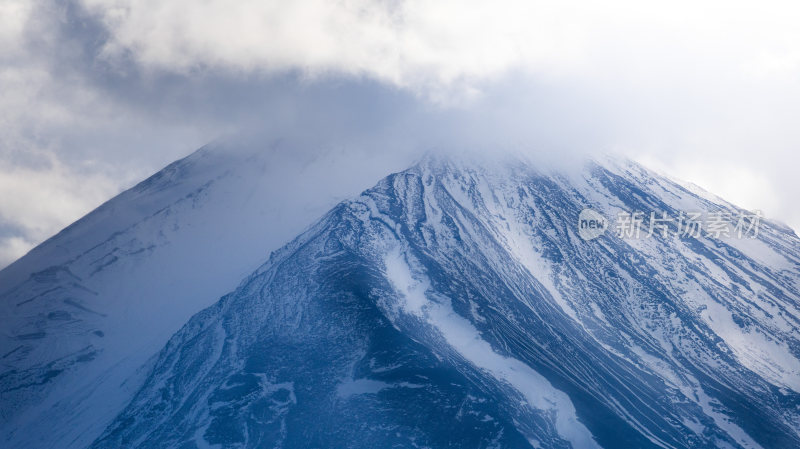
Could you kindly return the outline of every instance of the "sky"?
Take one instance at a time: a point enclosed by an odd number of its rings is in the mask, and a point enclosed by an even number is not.
[[[800,190],[800,178],[795,174],[800,158],[800,4],[790,1],[681,1],[655,3],[635,1],[550,1],[292,0],[204,0],[0,0],[0,267],[7,264],[114,195],[206,143],[255,129],[274,137],[310,134],[337,142],[369,141],[379,152],[432,147],[492,149],[511,146],[554,159],[615,153],[633,158],[658,171],[694,183],[734,203],[800,229],[800,210],[794,197]]]

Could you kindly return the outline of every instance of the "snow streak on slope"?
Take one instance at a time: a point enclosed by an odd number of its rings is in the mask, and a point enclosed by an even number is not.
[[[165,346],[128,406],[94,443],[95,447],[363,447],[707,447],[800,447],[800,394],[795,390],[800,343],[800,243],[792,231],[770,223],[763,224],[757,241],[736,241],[707,238],[623,240],[610,233],[588,243],[576,236],[578,213],[588,206],[612,218],[618,211],[737,211],[732,205],[716,202],[627,162],[589,163],[579,175],[538,170],[525,161],[478,162],[431,157],[403,172],[391,175],[355,199],[341,203],[242,282],[236,290],[190,320]]]
[[[453,311],[447,298],[442,298],[446,304],[428,301],[425,295],[429,285],[427,281],[415,281],[403,254],[399,251],[389,252],[384,262],[388,279],[404,298],[401,307],[423,319],[439,333],[447,343],[463,357],[478,368],[485,371],[498,380],[509,384],[523,395],[530,405],[538,411],[545,411],[555,416],[555,425],[559,434],[576,447],[586,448],[598,447],[587,430],[577,419],[573,406],[565,394],[553,388],[546,379],[526,365],[518,360],[500,355],[486,341],[482,340],[478,331],[470,322]],[[536,441],[536,435],[528,435],[529,440]]]

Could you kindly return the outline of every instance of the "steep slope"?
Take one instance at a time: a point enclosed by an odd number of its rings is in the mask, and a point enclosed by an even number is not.
[[[791,230],[763,222],[755,239],[671,238],[656,234],[646,239],[623,239],[610,231],[590,242],[577,237],[577,215],[588,206],[609,218],[621,211],[708,211],[742,212],[732,206],[624,162],[590,163],[578,176],[544,172],[518,159],[494,163],[428,158],[413,168],[388,177],[356,199],[340,204],[241,283],[237,289],[191,319],[165,346],[129,405],[94,443],[94,447],[491,447],[766,447],[800,447],[800,242]]]
[[[177,162],[115,198],[38,247],[0,273],[0,447],[87,447],[122,409],[143,380],[138,371],[192,315],[210,305],[266,260],[268,254],[291,239],[344,197],[354,195],[387,173],[381,165],[356,177],[336,168],[336,163],[347,164],[346,158],[331,152],[303,153],[287,142],[272,145],[240,146],[231,143],[210,145]],[[318,178],[319,184],[307,182]]]

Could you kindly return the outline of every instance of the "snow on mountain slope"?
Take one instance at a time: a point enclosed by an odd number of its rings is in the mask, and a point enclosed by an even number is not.
[[[339,204],[216,303],[193,317],[162,349],[129,403],[92,447],[491,447],[800,448],[800,241],[792,230],[764,221],[756,239],[678,238],[654,235],[646,239],[623,239],[611,232],[586,242],[577,235],[577,216],[587,206],[610,218],[621,211],[665,211],[675,216],[681,211],[741,211],[626,162],[589,163],[579,175],[547,171],[517,159],[489,162],[429,157],[410,169],[388,177],[358,197]]]
[[[0,272],[0,447],[86,447],[124,406],[138,386],[146,363],[191,316],[234,288],[240,280],[266,260],[268,254],[290,240],[342,198],[354,195],[383,176],[389,168],[378,163],[358,175],[346,172],[348,157],[331,151],[312,157],[285,143],[243,148],[232,144],[208,146],[171,165],[135,187],[114,198]]]

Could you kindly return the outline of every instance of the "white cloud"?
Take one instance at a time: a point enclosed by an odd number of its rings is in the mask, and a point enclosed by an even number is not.
[[[676,1],[660,5],[628,0],[604,2],[564,1],[560,2],[507,0],[491,2],[450,0],[433,2],[421,0],[391,1],[352,0],[238,1],[82,0],[89,10],[101,18],[113,35],[105,50],[109,56],[128,54],[147,67],[185,72],[210,67],[239,71],[302,71],[311,75],[330,72],[369,76],[403,86],[440,88],[447,85],[484,80],[517,68],[553,76],[586,77],[626,77],[628,81],[644,84],[673,81],[672,76],[696,78],[699,72],[717,64],[734,76],[778,77],[797,72],[799,29],[796,25],[800,7],[792,1],[741,2],[721,1],[706,2]],[[694,68],[672,62],[702,62]]]
[[[85,0],[88,9],[101,17],[114,35],[105,50],[109,56],[130,55],[145,66],[188,73],[199,68],[221,68],[234,71],[301,71],[312,77],[332,72],[371,77],[406,87],[437,88],[495,77],[521,63],[533,63],[545,67],[569,64],[577,49],[572,29],[553,22],[546,2],[408,1],[397,2],[360,0],[332,1],[318,0],[284,1],[172,1]]]
[[[269,122],[275,132],[300,133],[298,121],[313,111],[322,127],[340,128],[343,110],[370,124],[344,126],[342,133],[373,132],[375,116],[396,124],[394,134],[430,144],[488,146],[501,140],[561,154],[567,147],[586,152],[617,150],[700,185],[747,207],[756,207],[800,229],[800,213],[792,195],[800,190],[800,178],[793,172],[800,162],[794,144],[800,140],[800,34],[800,4],[788,1],[676,1],[659,4],[629,0],[593,1],[357,0],[238,0],[75,0],[76,4],[43,0],[0,0],[0,187],[0,265],[82,215],[115,191],[244,121],[257,126]],[[421,118],[411,117],[431,105],[436,111]],[[328,93],[313,89],[334,79]],[[274,81],[284,77],[293,88]],[[310,106],[321,100],[320,113]]]
[[[0,267],[5,266],[65,226],[88,212],[119,191],[120,183],[131,181],[114,177],[114,171],[111,167],[84,159],[67,164],[61,159],[66,156],[57,134],[75,133],[100,124],[109,107],[97,98],[92,90],[79,85],[57,81],[49,71],[35,61],[27,61],[23,64],[0,67],[0,84],[3,88],[0,98],[0,107],[4,112],[0,118],[0,223]]]
[[[20,0],[4,0],[0,5],[0,55],[8,55],[13,54],[19,51],[19,43],[22,38],[25,26],[34,7],[34,3],[30,1]]]

